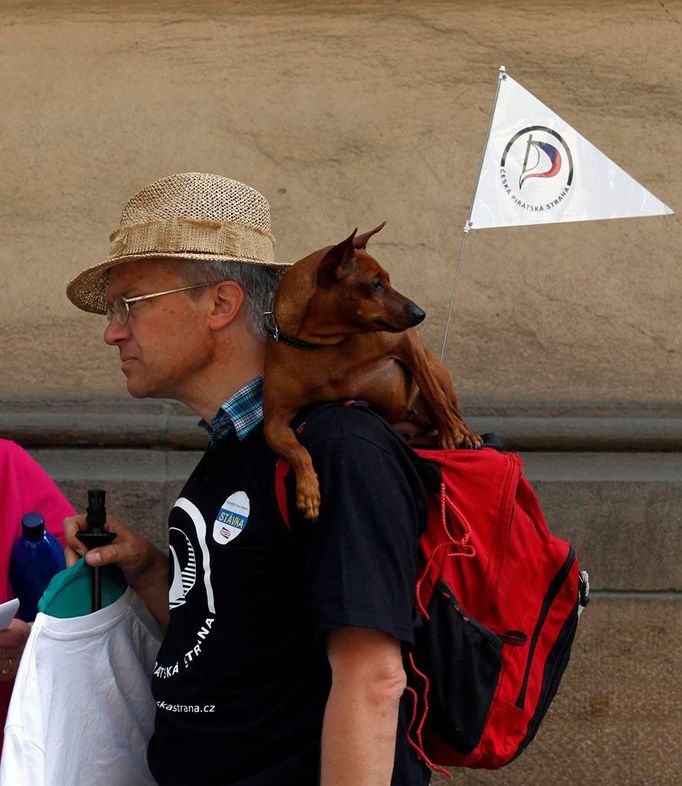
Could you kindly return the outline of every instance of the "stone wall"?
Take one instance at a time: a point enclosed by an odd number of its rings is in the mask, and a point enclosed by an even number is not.
[[[548,7],[526,0],[397,0],[391,3],[286,0],[89,2],[6,0],[0,8],[0,66],[3,76],[0,254],[0,434],[27,446],[80,508],[87,488],[101,484],[109,490],[110,509],[162,544],[165,514],[202,445],[191,416],[175,404],[127,400],[115,353],[103,346],[101,319],[77,312],[63,296],[67,281],[83,268],[104,259],[125,199],[150,181],[177,171],[212,171],[241,179],[263,191],[271,201],[279,258],[292,259],[386,219],[388,224],[370,246],[399,286],[428,311],[423,338],[439,352],[462,228],[468,215],[500,66],[673,209],[682,205],[680,114],[681,0],[573,0]],[[472,232],[469,238],[445,357],[474,426],[500,433],[510,448],[520,451],[555,532],[571,540],[592,577],[594,600],[582,618],[568,674],[537,738],[522,758],[500,773],[457,772],[453,783],[677,786],[682,766],[678,740],[682,709],[675,679],[677,654],[682,644],[679,566],[682,488],[680,221],[678,216]]]
[[[3,337],[0,398],[104,398],[124,395],[114,351],[102,351],[100,320],[77,312],[63,295],[66,282],[83,268],[108,257],[108,238],[128,197],[150,181],[178,171],[216,171],[251,183],[270,197],[280,259],[293,259],[386,219],[387,226],[371,245],[398,285],[429,312],[422,334],[435,350],[440,348],[460,237],[472,197],[500,66],[666,203],[681,205],[680,68],[675,68],[682,11],[680,0],[663,3],[577,0],[555,4],[550,13],[533,2],[401,0],[393,3],[265,0],[177,2],[22,2],[7,0],[0,9],[0,65],[3,81],[0,253],[0,327]],[[465,401],[667,403],[677,399],[680,374],[680,223],[676,216],[473,232],[468,241],[446,356]]]

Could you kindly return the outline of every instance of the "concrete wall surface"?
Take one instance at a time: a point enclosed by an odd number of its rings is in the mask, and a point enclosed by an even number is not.
[[[0,70],[4,81],[0,120],[0,434],[29,448],[79,509],[85,506],[87,489],[100,484],[109,490],[109,509],[163,546],[167,512],[203,445],[194,417],[173,402],[133,402],[127,396],[115,351],[103,346],[103,318],[78,312],[64,296],[66,283],[82,269],[105,259],[125,201],[145,184],[176,171],[210,171],[247,181],[270,198],[279,259],[292,259],[387,220],[369,247],[390,271],[393,282],[429,312],[421,335],[437,353],[440,349],[464,222],[468,218],[501,63],[520,83],[674,210],[682,206],[681,61],[682,0],[561,0],[549,6],[526,0],[396,0],[390,3],[287,0],[170,0],[4,1],[0,5]],[[682,410],[678,399],[682,372],[682,234],[679,216],[473,231],[468,239],[445,357],[474,428],[499,433],[509,448],[520,452],[554,532],[572,541],[592,578],[594,600],[583,616],[566,677],[537,738],[520,759],[500,772],[455,772],[453,784],[680,786],[682,703],[677,684],[682,618]]]
[[[553,4],[550,17],[532,1],[402,0],[393,3],[263,0],[238,2],[91,2],[7,0],[0,5],[0,67],[3,79],[0,263],[1,398],[85,398],[123,395],[114,352],[102,351],[102,321],[76,311],[64,297],[65,284],[80,270],[109,256],[108,234],[117,226],[124,202],[145,184],[177,171],[216,171],[251,183],[270,197],[280,259],[295,259],[345,236],[354,228],[389,222],[371,246],[398,284],[429,312],[422,335],[439,351],[459,244],[473,194],[500,66],[673,209],[682,205],[680,114],[680,0],[575,0]],[[479,231],[469,237],[446,357],[465,401],[621,401],[667,403],[676,400],[680,376],[680,222],[678,216]]]

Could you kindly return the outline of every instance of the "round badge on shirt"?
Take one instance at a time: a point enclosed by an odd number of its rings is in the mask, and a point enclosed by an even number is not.
[[[213,539],[219,545],[224,545],[236,539],[244,530],[247,524],[250,511],[250,501],[245,491],[237,491],[230,495],[222,505],[213,524]]]

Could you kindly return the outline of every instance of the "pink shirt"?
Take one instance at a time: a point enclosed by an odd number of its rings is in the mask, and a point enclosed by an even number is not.
[[[43,516],[48,530],[64,545],[64,540],[62,523],[64,518],[74,514],[74,510],[50,477],[23,449],[11,441],[0,439],[0,603],[14,597],[9,584],[9,565],[12,546],[21,533],[21,518],[27,512],[39,512]],[[10,697],[13,685],[13,681],[1,681],[0,686],[0,747]]]

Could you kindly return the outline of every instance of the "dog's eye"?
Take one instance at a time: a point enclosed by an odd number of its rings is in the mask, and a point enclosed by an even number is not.
[[[380,292],[384,290],[383,282],[379,279],[376,280],[372,282],[371,283],[371,287],[373,291]]]

